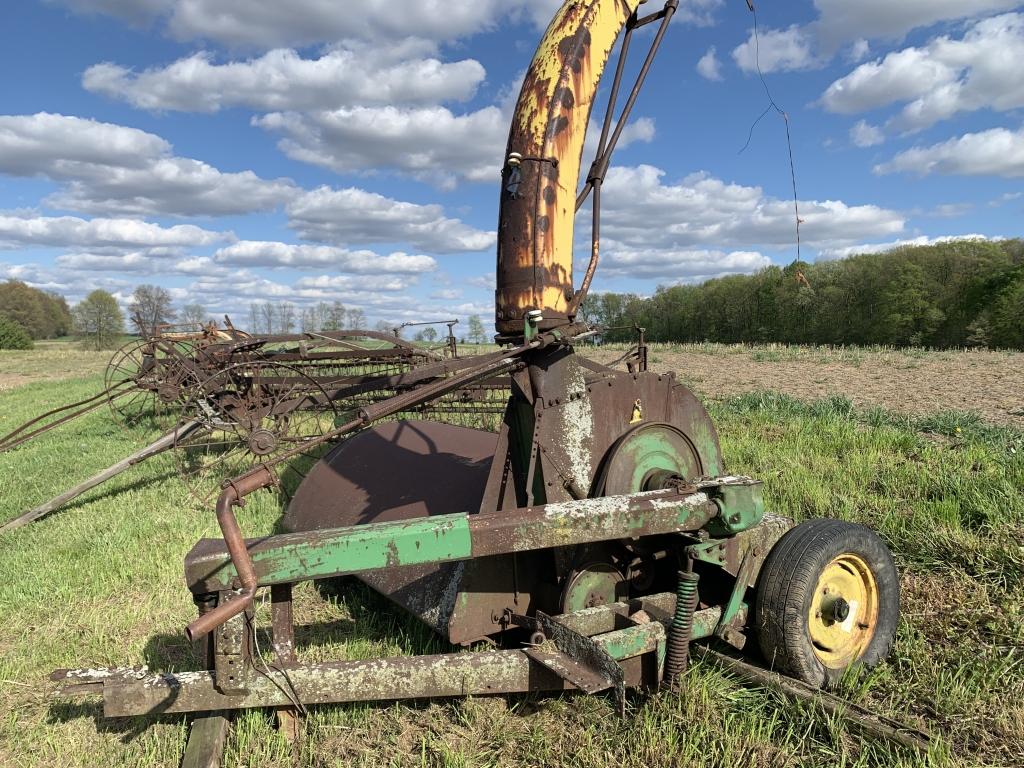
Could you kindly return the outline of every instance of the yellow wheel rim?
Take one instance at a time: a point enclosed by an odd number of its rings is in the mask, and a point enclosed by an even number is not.
[[[816,656],[825,667],[836,669],[844,668],[858,659],[871,642],[877,624],[879,603],[878,590],[874,575],[866,562],[855,554],[843,554],[831,561],[823,570],[818,580],[811,603],[808,619],[809,635]]]

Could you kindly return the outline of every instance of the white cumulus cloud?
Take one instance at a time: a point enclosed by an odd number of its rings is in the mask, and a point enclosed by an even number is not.
[[[290,226],[302,239],[335,244],[397,242],[409,243],[415,248],[438,253],[487,250],[494,246],[496,233],[479,230],[465,224],[459,220],[445,217],[441,206],[435,204],[423,205],[395,200],[382,195],[355,188],[335,189],[320,187],[297,197],[286,206]]]
[[[251,171],[225,173],[202,161],[172,155],[172,145],[155,135],[133,128],[78,117],[46,113],[0,116],[0,173],[16,176],[39,176],[63,183],[62,188],[47,201],[55,207],[101,215],[230,215],[274,208],[293,196],[296,189],[288,179],[264,180]]]
[[[863,148],[875,146],[884,143],[885,139],[884,131],[877,126],[868,123],[864,120],[860,120],[850,129],[850,137],[852,142],[857,146]]]
[[[765,71],[791,71],[824,66],[843,47],[849,45],[849,57],[856,59],[867,55],[871,40],[899,40],[912,30],[929,27],[942,22],[977,18],[1018,7],[1019,0],[871,0],[856,2],[847,0],[813,0],[818,16],[813,22],[784,29],[761,28],[761,67]],[[733,50],[733,57],[745,71],[755,70],[756,41],[752,30],[748,40]]]
[[[499,108],[492,106],[458,116],[444,106],[408,108],[387,106],[346,108],[330,111],[300,112],[275,112],[253,119],[254,125],[285,134],[278,146],[291,158],[342,173],[381,170],[396,170],[440,187],[451,187],[459,179],[496,181],[500,178],[501,156],[508,132],[507,119]]]
[[[664,170],[648,165],[612,168],[603,187],[602,233],[630,249],[641,250],[653,247],[669,249],[755,250],[790,247],[795,243],[795,221],[792,201],[767,196],[761,188],[728,183],[705,173],[694,173],[675,183],[664,183]],[[800,202],[803,242],[810,247],[824,247],[857,242],[865,238],[897,235],[903,231],[906,220],[901,213],[873,205],[851,205],[835,200],[805,200]]]
[[[31,246],[74,248],[144,248],[204,246],[233,239],[232,233],[215,232],[192,225],[179,225],[168,227],[132,219],[95,218],[90,220],[67,216],[57,217],[0,215],[0,247],[13,248]]]
[[[756,71],[759,63],[762,71],[766,73],[778,71],[791,71],[811,68],[818,65],[812,50],[813,41],[806,29],[796,24],[784,30],[762,30],[757,37],[752,30],[746,42],[736,47],[732,54],[734,60],[741,69],[748,72]]]
[[[308,59],[291,49],[274,49],[255,59],[217,63],[209,52],[198,52],[164,67],[135,72],[113,63],[100,63],[87,69],[81,81],[87,90],[127,101],[143,109],[214,112],[227,107],[242,106],[264,111],[330,109],[357,104],[422,104],[471,98],[486,75],[483,66],[471,59],[449,63],[419,56],[415,45],[401,44],[383,49],[360,45],[330,51],[315,59]]]
[[[48,0],[84,13],[103,13],[134,23],[163,19],[172,35],[183,40],[205,39],[228,45],[267,49],[285,46],[302,46],[353,38],[376,40],[384,44],[412,36],[435,41],[451,41],[494,28],[504,21],[526,18],[540,29],[546,27],[563,0],[362,0],[356,8],[328,0],[135,0]],[[704,26],[714,23],[715,12],[724,4],[724,0],[681,0],[675,16],[682,21]]]
[[[1010,13],[982,20],[970,26],[959,40],[945,35],[934,38],[926,45],[893,52],[879,60],[863,64],[844,77],[832,83],[823,94],[821,102],[829,111],[845,114],[864,112],[897,103],[904,103],[902,110],[891,122],[892,129],[908,132],[918,131],[960,113],[986,109],[1004,112],[1024,107],[1024,78],[1019,77],[1019,62],[1024,59],[1024,14]]]
[[[853,3],[848,0],[813,0],[820,17],[811,25],[814,33],[826,49],[833,50],[847,42],[862,39],[898,40],[911,30],[931,26],[937,23],[982,16],[1020,6],[1019,0],[865,0]]]
[[[755,251],[725,251],[704,249],[662,248],[635,249],[622,246],[619,242],[606,240],[601,244],[605,254],[602,258],[600,274],[603,278],[666,279],[689,281],[699,281],[728,274],[751,273],[770,265],[771,259]]]
[[[353,251],[339,247],[264,241],[243,240],[216,251],[212,258],[217,264],[254,267],[329,268],[341,272],[360,274],[417,274],[431,271],[436,268],[436,261],[427,255],[412,255],[398,252],[384,256],[368,250]]]
[[[713,81],[721,81],[723,77],[721,70],[721,63],[718,58],[715,46],[711,46],[699,60],[696,66],[697,72],[706,79]]]
[[[939,236],[935,237],[922,236],[879,243],[865,243],[839,248],[824,249],[819,255],[819,259],[834,260],[860,254],[870,254],[883,253],[901,247],[924,246],[961,241],[985,241],[999,238],[990,238],[984,235],[976,234],[968,234],[964,235]]]
[[[875,166],[874,171],[879,174],[906,172],[923,176],[932,174],[972,176],[1000,176],[1010,178],[1024,177],[1024,129],[1013,131],[1002,127],[975,133],[968,133],[950,140],[924,147],[915,147],[898,154],[889,161]]]

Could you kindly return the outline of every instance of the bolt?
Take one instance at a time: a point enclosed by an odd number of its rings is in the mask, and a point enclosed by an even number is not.
[[[834,621],[841,623],[845,621],[848,617],[850,612],[850,605],[843,597],[837,597],[832,604],[832,617]]]

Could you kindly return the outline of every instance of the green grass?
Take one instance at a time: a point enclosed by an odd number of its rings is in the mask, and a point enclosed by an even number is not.
[[[1024,546],[1024,435],[957,412],[910,419],[878,410],[859,412],[841,397],[808,404],[766,392],[712,403],[729,469],[763,478],[772,510],[797,517],[832,516],[865,522],[878,530],[895,552],[902,574],[903,617],[891,659],[865,678],[848,681],[842,693],[859,703],[937,734],[943,739],[927,759],[886,744],[866,743],[837,720],[763,690],[745,688],[709,665],[695,664],[682,694],[632,698],[626,719],[618,719],[608,698],[575,696],[320,707],[308,718],[297,756],[260,711],[241,715],[229,741],[227,765],[270,766],[498,766],[901,766],[1024,765]],[[104,721],[96,699],[53,699],[47,676],[54,668],[147,663],[155,671],[198,667],[181,629],[195,611],[180,576],[183,555],[199,537],[218,535],[213,513],[192,501],[168,464],[156,461],[136,468],[44,521],[0,537],[0,766],[176,766],[186,731],[182,717]],[[103,410],[0,457],[0,519],[7,519],[141,446],[154,433],[117,427]],[[365,589],[351,583],[338,594],[323,594],[307,584],[297,589],[300,655],[307,660],[435,652],[445,647],[417,622],[396,613]],[[90,394],[101,385],[96,375],[28,384],[0,394],[0,434],[47,408]],[[264,492],[239,512],[247,536],[272,532],[280,511],[280,500]]]
[[[84,348],[81,344],[50,340],[52,341],[37,341],[33,350],[16,351],[10,350],[0,350],[0,392],[9,387],[6,383],[7,377],[15,378],[14,383],[18,384],[33,380],[51,380],[102,372],[112,355],[111,351],[97,351]]]

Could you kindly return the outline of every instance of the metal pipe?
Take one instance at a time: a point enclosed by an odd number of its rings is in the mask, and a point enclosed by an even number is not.
[[[592,217],[592,243],[591,256],[585,273],[579,289],[574,296],[568,314],[574,318],[578,313],[580,305],[587,295],[598,265],[600,248],[600,213],[601,199],[600,199],[602,180],[599,176],[590,182],[593,190]]]
[[[112,400],[135,391],[134,383],[126,380],[118,383],[86,399],[53,409],[25,423],[10,433],[0,438],[0,452],[4,452],[24,443],[36,436],[46,432],[58,426],[95,410]],[[80,409],[25,434],[25,430],[54,415],[79,407]],[[133,387],[116,392],[116,390],[128,383],[132,383]]]
[[[577,211],[585,199],[587,190],[593,190],[593,213],[592,254],[583,281],[570,302],[567,311],[568,317],[574,317],[587,294],[598,264],[599,255],[600,189],[612,155],[667,30],[669,24],[678,6],[678,0],[667,0],[663,12],[651,15],[661,19],[661,24],[649,49],[633,87],[629,95],[606,147],[601,146],[591,168],[586,188],[577,199]],[[602,131],[601,143],[606,139]],[[618,82],[613,89],[617,92]]]
[[[605,153],[608,135],[610,130],[626,60],[632,35],[636,20],[636,13],[635,11],[627,23],[620,50],[619,57],[603,122],[601,135],[592,165],[583,189],[577,197],[576,210],[580,209],[592,190],[594,177],[594,170],[599,160]]]
[[[10,531],[37,520],[47,515],[91,489],[134,466],[156,455],[174,447],[176,442],[201,427],[198,422],[190,421],[165,434],[149,445],[125,458],[54,498],[5,523],[0,526],[0,534]]]
[[[204,613],[186,627],[185,634],[191,642],[204,635],[245,610],[252,604],[258,584],[255,568],[246,546],[245,540],[233,511],[234,505],[240,505],[244,496],[257,489],[273,483],[274,477],[265,465],[228,483],[221,492],[216,505],[216,517],[236,571],[241,588],[237,598]]]

